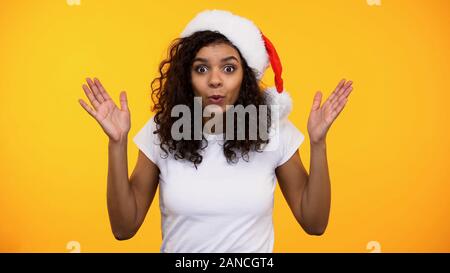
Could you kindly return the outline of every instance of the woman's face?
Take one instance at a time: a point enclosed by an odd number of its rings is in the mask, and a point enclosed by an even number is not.
[[[226,105],[233,105],[239,96],[239,93],[243,77],[243,70],[240,57],[238,52],[233,46],[223,43],[206,46],[200,49],[195,58],[191,70],[191,76],[193,88],[195,95],[202,98],[202,107],[215,104],[221,107],[223,113],[226,111]]]

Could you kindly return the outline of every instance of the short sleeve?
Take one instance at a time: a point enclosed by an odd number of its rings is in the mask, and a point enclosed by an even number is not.
[[[158,135],[154,132],[156,129],[156,124],[152,116],[146,123],[138,132],[133,138],[133,141],[142,152],[154,163],[158,165],[160,146],[159,147],[160,141]]]
[[[288,161],[297,150],[304,141],[304,136],[302,132],[298,130],[292,122],[287,119],[280,124],[279,139],[280,139],[279,146],[279,159],[277,165],[277,167],[283,164]]]

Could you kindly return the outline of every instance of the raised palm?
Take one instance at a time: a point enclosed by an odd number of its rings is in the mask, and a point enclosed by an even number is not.
[[[307,125],[309,135],[312,143],[318,143],[324,141],[326,137],[328,131],[331,126],[335,120],[344,108],[348,100],[348,98],[353,89],[352,85],[352,81],[347,81],[344,79],[342,79],[336,88],[325,102],[321,106],[322,94],[320,91],[316,92]]]
[[[83,89],[90,102],[92,107],[79,98],[79,102],[84,109],[99,123],[103,130],[111,140],[116,141],[126,138],[131,126],[130,112],[128,108],[127,101],[126,92],[122,91],[120,94],[120,100],[121,108],[119,109],[104,88],[98,79],[94,78],[93,82],[89,77],[87,80],[88,85],[83,84]]]

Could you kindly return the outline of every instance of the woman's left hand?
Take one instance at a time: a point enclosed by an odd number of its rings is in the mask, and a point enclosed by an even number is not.
[[[322,93],[319,91],[315,94],[312,107],[308,121],[307,127],[311,143],[313,144],[318,143],[325,143],[326,135],[330,127],[334,121],[343,109],[348,101],[348,97],[352,90],[352,81],[347,81],[347,83],[345,79],[342,79],[333,92],[321,107]]]

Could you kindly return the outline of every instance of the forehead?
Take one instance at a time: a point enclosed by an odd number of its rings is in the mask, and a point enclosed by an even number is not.
[[[240,58],[239,53],[234,47],[228,44],[222,43],[218,44],[213,44],[206,46],[202,47],[196,54],[196,58],[200,58],[209,60],[210,61],[219,61],[224,58],[226,57],[233,56],[240,62]]]

